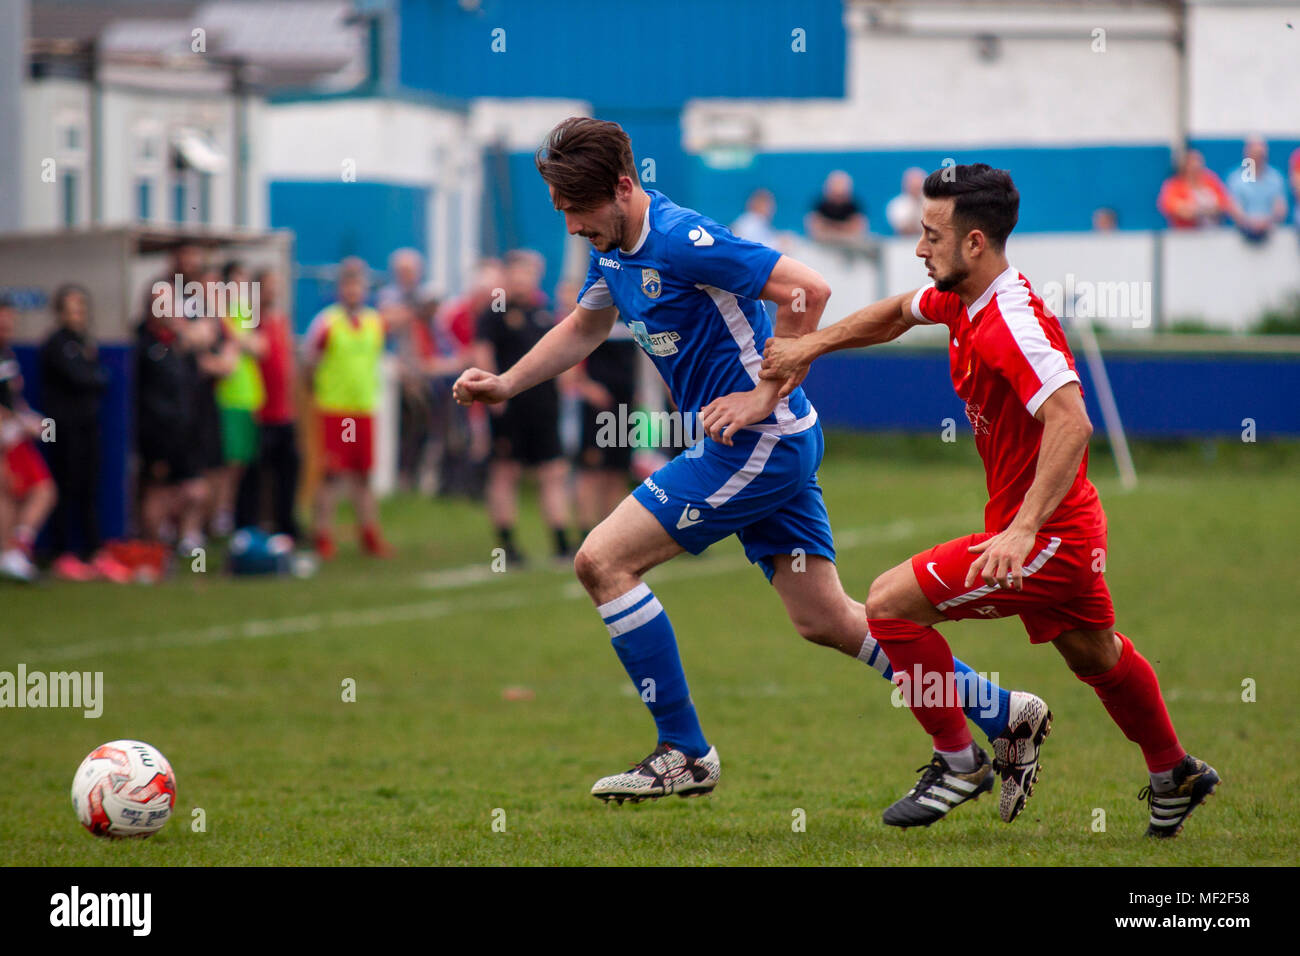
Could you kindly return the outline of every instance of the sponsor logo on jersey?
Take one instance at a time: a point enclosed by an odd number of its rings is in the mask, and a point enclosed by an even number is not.
[[[652,268],[643,268],[641,286],[643,292],[651,299],[657,299],[660,295],[662,291],[662,285],[660,275],[656,269]]]
[[[642,349],[650,355],[662,357],[675,354],[679,351],[676,343],[681,340],[679,333],[673,330],[650,334],[643,321],[637,320],[629,324],[629,328],[633,336]]]
[[[681,530],[693,526],[702,522],[702,519],[700,510],[688,504],[683,510],[676,525],[677,529]]]
[[[614,269],[612,270],[621,271],[621,264],[616,260],[603,256],[598,258],[598,263],[600,267]]]
[[[714,244],[714,239],[708,232],[701,227],[694,227],[688,233],[688,237],[692,240],[694,247],[707,247]]]

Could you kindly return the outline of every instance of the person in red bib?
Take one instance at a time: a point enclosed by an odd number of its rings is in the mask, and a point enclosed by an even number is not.
[[[371,555],[385,557],[393,553],[380,532],[378,507],[368,482],[373,465],[374,415],[379,400],[380,364],[384,348],[385,324],[379,313],[365,304],[369,277],[368,265],[356,257],[341,262],[338,279],[338,301],[322,310],[313,320],[306,335],[307,363],[311,371],[315,403],[319,413],[325,478],[316,494],[314,536],[317,552],[326,560],[335,555],[333,524],[339,486],[346,485],[360,524],[362,548]]]
[[[934,755],[915,788],[884,812],[884,823],[901,827],[928,825],[991,787],[993,772],[1028,793],[1034,782],[1015,746],[1004,748],[993,763],[973,742],[961,710],[946,694],[925,693],[930,686],[950,687],[953,655],[935,625],[947,620],[1020,616],[1032,644],[1053,643],[1075,675],[1092,687],[1115,723],[1143,752],[1151,783],[1139,795],[1149,802],[1148,836],[1171,837],[1220,780],[1212,767],[1187,753],[1178,740],[1152,667],[1116,625],[1105,573],[1107,521],[1096,490],[1087,477],[1088,443],[1092,432],[1073,358],[1060,323],[1005,255],[1005,241],[1018,220],[1019,194],[1008,172],[977,164],[947,167],[928,176],[923,187],[922,232],[915,253],[925,261],[932,285],[875,303],[826,328],[798,338],[768,340],[761,377],[799,383],[817,355],[890,341],[917,324],[938,324],[947,330],[952,382],[965,407],[985,469],[988,497],[983,530],[925,550],[874,579],[866,603],[868,624],[902,680],[913,713],[933,739]],[[1021,742],[1035,753],[1041,740]]]
[[[29,583],[38,576],[32,557],[37,535],[57,503],[57,491],[50,472],[34,441],[43,431],[42,419],[31,409],[23,395],[24,382],[11,342],[16,329],[17,312],[6,298],[0,298],[0,576]]]

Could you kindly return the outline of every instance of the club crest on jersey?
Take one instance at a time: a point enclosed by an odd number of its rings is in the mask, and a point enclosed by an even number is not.
[[[657,299],[660,295],[662,291],[661,279],[657,270],[653,268],[643,268],[641,286],[643,292],[651,299]]]
[[[981,407],[977,404],[968,402],[965,409],[967,418],[971,425],[972,429],[976,435],[986,435],[990,433],[991,427],[991,423],[982,413]]]
[[[668,331],[650,334],[643,321],[637,320],[630,323],[628,327],[639,346],[648,354],[661,357],[675,354],[679,351],[676,344],[680,339],[680,335],[675,331]]]

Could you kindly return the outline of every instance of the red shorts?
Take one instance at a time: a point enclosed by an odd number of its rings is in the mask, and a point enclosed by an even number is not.
[[[373,417],[368,414],[344,414],[322,413],[320,417],[322,432],[322,447],[324,466],[327,473],[336,474],[345,472],[368,475],[373,466]]]
[[[45,482],[53,480],[43,457],[32,440],[24,440],[8,448],[4,454],[3,465],[5,472],[4,486],[12,497],[20,499]]]
[[[1023,589],[1019,591],[985,583],[980,578],[969,588],[964,585],[967,572],[977,556],[967,548],[995,536],[984,531],[940,544],[911,558],[913,572],[926,598],[949,619],[990,618],[1019,615],[1033,644],[1049,643],[1065,631],[1076,629],[1103,630],[1114,626],[1113,604],[1104,578],[1106,535],[1063,538],[1058,533],[1040,533],[1024,565]]]

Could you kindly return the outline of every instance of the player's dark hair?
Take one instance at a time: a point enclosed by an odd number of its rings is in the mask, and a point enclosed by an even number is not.
[[[1019,194],[1008,171],[993,168],[983,163],[968,165],[947,166],[928,174],[923,187],[923,195],[929,199],[954,198],[953,215],[954,222],[964,233],[977,229],[984,233],[991,245],[998,250],[1003,249],[1007,238],[1018,222]]]
[[[626,175],[637,181],[637,174],[629,137],[617,123],[582,117],[571,117],[558,124],[535,154],[536,166],[543,179],[555,190],[557,198],[563,198],[576,212],[588,211],[613,200],[619,177]]]

